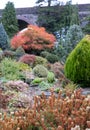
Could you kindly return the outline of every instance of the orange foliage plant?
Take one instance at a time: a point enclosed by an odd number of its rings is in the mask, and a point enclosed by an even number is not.
[[[21,46],[26,50],[32,50],[30,49],[37,50],[44,50],[45,48],[50,49],[54,47],[54,43],[56,40],[53,34],[50,34],[46,32],[45,28],[36,26],[34,25],[29,25],[26,29],[20,32],[11,39],[11,47],[15,49],[19,47],[20,46]]]

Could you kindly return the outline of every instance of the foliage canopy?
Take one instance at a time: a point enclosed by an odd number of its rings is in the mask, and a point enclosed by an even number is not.
[[[47,48],[48,49],[50,49],[54,47],[54,43],[56,39],[55,39],[54,35],[50,34],[46,32],[45,28],[36,26],[34,25],[29,25],[27,29],[18,33],[18,35],[15,35],[11,40],[11,44],[12,48],[16,49],[17,48],[20,46],[21,46],[26,50],[43,50]]]

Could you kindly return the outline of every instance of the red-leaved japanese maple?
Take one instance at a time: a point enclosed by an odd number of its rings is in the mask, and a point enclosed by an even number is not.
[[[46,32],[45,28],[36,26],[34,25],[29,25],[25,30],[20,32],[11,39],[11,47],[15,49],[19,47],[20,46],[21,46],[26,50],[31,50],[31,49],[35,50],[33,49],[38,50],[44,50],[45,48],[50,49],[54,47],[54,43],[56,40],[54,36],[55,35],[50,34]]]

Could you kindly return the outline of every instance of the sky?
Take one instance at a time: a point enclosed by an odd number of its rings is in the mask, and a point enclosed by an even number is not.
[[[30,7],[32,7],[36,5],[35,2],[38,0],[0,0],[0,9],[4,9],[6,5],[7,2],[9,1],[14,3],[14,7],[17,8]],[[85,4],[89,3],[90,5],[90,0],[72,0],[72,4]],[[67,3],[65,2],[70,0],[58,0],[60,1],[64,1],[62,2]]]

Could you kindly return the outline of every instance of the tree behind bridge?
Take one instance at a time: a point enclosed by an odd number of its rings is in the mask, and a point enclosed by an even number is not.
[[[52,32],[52,33],[63,28],[65,28],[67,32],[67,26],[68,27],[69,27],[74,24],[78,24],[79,26],[79,22],[78,9],[77,5],[72,5],[72,1],[69,1],[65,4],[67,5],[62,5],[56,4],[57,0],[54,0],[56,2],[53,4],[55,4],[54,6],[50,6],[40,7],[39,10],[39,14],[37,23],[40,27],[41,26],[45,27],[48,32]],[[45,0],[38,0],[38,2],[42,1],[45,2]],[[49,1],[50,0],[46,1],[49,2]],[[52,0],[51,1],[51,2],[54,1]]]
[[[55,3],[59,1],[57,0],[37,0],[36,3],[36,4],[40,4],[40,2],[42,6],[42,3],[47,3],[48,5],[46,6],[50,7],[52,3],[52,2],[56,2]]]

